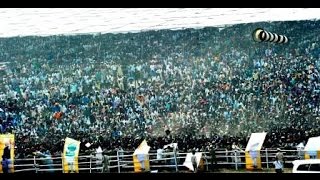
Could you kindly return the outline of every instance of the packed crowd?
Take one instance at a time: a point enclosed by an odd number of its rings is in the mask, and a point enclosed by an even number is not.
[[[121,147],[126,150],[134,150],[143,138],[147,138],[149,144],[153,149],[176,141],[182,152],[195,148],[202,149],[212,144],[229,149],[234,141],[244,148],[252,132],[268,132],[264,147],[276,147],[293,148],[300,142],[306,143],[308,137],[320,135],[319,118],[320,79],[318,70],[320,66],[319,30],[320,25],[319,21],[299,21],[297,22],[282,22],[243,24],[222,28],[187,29],[176,31],[166,30],[121,34],[103,34],[68,36],[26,37],[0,38],[0,60],[1,64],[0,77],[0,133],[14,133],[16,137],[17,156],[24,157],[38,150],[48,150],[55,154],[61,154],[66,136],[81,141],[81,153],[99,146],[109,150]],[[269,31],[284,34],[290,38],[290,44],[259,43],[252,41],[251,34],[256,27],[263,27]],[[84,145],[88,142],[93,145],[89,148]]]

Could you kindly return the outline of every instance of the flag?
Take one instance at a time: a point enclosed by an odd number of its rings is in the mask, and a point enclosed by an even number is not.
[[[304,149],[305,153],[305,159],[310,159],[310,156],[316,156],[316,158],[320,158],[320,136],[316,137],[310,137],[308,140],[306,145]]]
[[[148,155],[150,148],[148,145],[146,140],[144,140],[138,147],[133,154],[133,158],[134,170],[136,172],[141,172],[143,170],[148,171],[150,170],[149,163],[149,155]]]
[[[62,160],[63,166],[63,171],[64,173],[73,172],[79,172],[78,165],[78,157],[80,146],[80,141],[75,140],[67,137],[65,140],[65,142],[63,154],[63,162]]]
[[[251,170],[254,168],[262,169],[261,168],[261,162],[260,151],[265,139],[266,133],[262,132],[264,133],[252,133],[249,140],[245,150],[246,168],[247,169]]]
[[[188,153],[186,157],[185,162],[184,161],[183,165],[192,171],[194,171],[194,168],[191,161],[192,153]],[[196,153],[195,153],[197,165],[198,167],[200,164],[200,162],[202,158],[202,153],[198,152]]]

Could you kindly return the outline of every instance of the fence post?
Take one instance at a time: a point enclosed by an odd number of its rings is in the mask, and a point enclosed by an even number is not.
[[[268,154],[268,149],[267,151],[268,148],[265,149],[266,153],[266,158],[267,168],[269,171],[269,167]]]
[[[176,172],[178,172],[177,158],[176,154],[176,150],[174,150],[174,156],[175,164]]]
[[[118,173],[121,173],[120,163],[119,152],[117,149],[117,159],[118,169]]]
[[[62,169],[62,173],[64,173],[64,158],[62,153],[61,152],[61,157]]]
[[[38,173],[38,171],[36,161],[36,157],[34,155],[34,162],[35,172]]]
[[[235,161],[235,169],[238,170],[238,166],[237,157],[237,153],[238,152],[234,151]]]
[[[227,148],[225,154],[226,156],[226,160],[228,164],[229,161],[229,156],[228,158],[229,154]]]
[[[91,170],[92,166],[92,154],[90,154],[90,165],[89,163],[90,167],[89,166],[90,170],[90,173],[92,173],[92,168]]]

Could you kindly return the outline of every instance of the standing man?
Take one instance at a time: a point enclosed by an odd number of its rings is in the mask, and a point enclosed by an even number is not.
[[[9,173],[9,165],[8,161],[4,156],[3,154],[1,164],[2,165],[2,169],[3,173]]]
[[[191,162],[194,169],[194,173],[197,173],[197,167],[198,169],[197,163],[196,159],[197,160],[195,153],[195,150],[192,150]]]
[[[110,164],[110,159],[108,155],[106,154],[104,154],[103,157],[103,162],[102,160],[103,164],[103,171],[101,172],[105,173],[109,173],[110,172],[109,168]]]
[[[282,173],[283,171],[283,165],[282,164],[276,156],[274,163],[273,161],[273,163],[275,166],[275,172],[278,173]]]
[[[282,153],[280,148],[277,148],[276,158],[281,164],[283,169],[284,165],[284,161],[285,163],[284,158],[284,154]]]
[[[160,146],[160,144],[157,150],[157,161],[158,165],[162,165],[162,160],[163,156],[162,158],[163,154],[163,150]]]
[[[10,162],[11,164],[10,159],[11,159],[10,150],[10,146],[8,142],[5,143],[5,149],[4,147],[2,158],[2,163],[1,161],[2,165],[3,173],[9,173],[10,171]]]
[[[210,146],[211,163],[211,170],[214,171],[215,170],[217,165],[216,152],[217,146],[216,148],[211,145]]]

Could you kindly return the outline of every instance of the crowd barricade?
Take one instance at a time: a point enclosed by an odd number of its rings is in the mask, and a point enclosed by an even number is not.
[[[16,158],[14,164],[14,173],[32,172],[37,173],[51,172],[54,173],[58,172],[63,173],[62,164],[62,156],[54,156],[50,158],[33,156],[34,157],[19,159],[21,158]],[[187,153],[181,152],[162,152],[162,159],[157,159],[157,151],[151,150],[149,154],[150,168],[150,172],[179,172],[190,171],[183,164],[185,160]],[[236,153],[232,150],[227,150],[219,149],[215,151],[216,161],[216,168],[223,168],[236,170],[245,169],[245,154],[244,150]],[[134,172],[133,157],[133,151],[119,151],[114,155],[108,155],[109,161],[108,172],[120,173],[125,172]],[[103,169],[103,162],[95,157],[95,155],[80,155],[78,161],[79,173],[101,173]],[[260,151],[261,157],[262,169],[274,169],[273,161],[277,152],[276,149],[264,149]],[[297,150],[282,150],[285,158],[284,168],[291,168],[293,160],[302,159]],[[202,152],[203,163],[202,164],[203,167],[198,167],[203,171],[210,171],[212,157],[210,152]],[[49,158],[52,163],[47,163]]]

